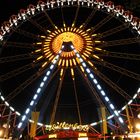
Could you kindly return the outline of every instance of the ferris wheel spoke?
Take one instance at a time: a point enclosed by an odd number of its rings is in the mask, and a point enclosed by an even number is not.
[[[100,48],[108,47],[112,46],[123,45],[129,44],[138,43],[140,42],[140,39],[138,38],[129,38],[125,39],[121,39],[119,40],[107,41],[103,42],[103,44],[98,46]]]
[[[79,121],[80,126],[82,124],[81,115],[79,106],[79,102],[77,93],[76,86],[75,79],[73,79],[73,83],[74,91],[76,102],[77,109]]]
[[[0,58],[0,63],[6,63],[11,62],[18,61],[22,60],[35,58],[34,54],[33,56],[32,53],[28,53],[30,54],[23,54],[12,56],[4,57]]]
[[[118,58],[122,58],[120,59],[124,58],[122,59],[135,60],[140,60],[140,55],[136,54],[122,53],[114,52],[103,50],[104,51],[99,51],[101,52],[97,55],[100,56],[111,57]]]
[[[103,106],[104,106],[104,104],[100,97],[99,96],[99,95],[96,91],[96,90],[92,85],[88,79],[86,75],[85,77],[84,71],[83,73],[79,68],[77,68],[80,74],[85,81],[88,86],[90,90],[92,95],[94,96],[92,96],[93,100],[98,104],[96,105]],[[94,97],[95,97],[95,98],[94,99]]]
[[[61,15],[64,28],[66,25],[63,12],[63,8],[62,10],[63,7],[61,7]]]
[[[48,99],[47,97],[44,103],[46,104],[45,105],[46,109],[47,109],[48,106],[50,101],[51,101],[51,100],[53,96],[54,95],[50,95],[46,96],[50,98]],[[59,71],[61,68],[59,66],[58,68],[56,71],[55,70],[53,74],[52,72],[52,76],[50,77],[49,84],[51,82],[54,77],[55,75],[56,77],[56,75]],[[45,111],[44,108],[41,108],[41,112],[40,110],[41,115],[40,120],[42,120],[42,114],[43,116]],[[46,102],[47,103],[45,103],[45,102]]]
[[[104,38],[111,35],[126,29],[127,27],[128,29],[128,26],[124,24],[121,25],[106,31],[102,33],[101,34],[99,38]]]
[[[16,69],[5,74],[0,76],[0,82],[4,81],[11,78],[16,76],[28,70],[38,66],[41,65],[40,63],[36,64],[31,63],[26,65],[25,65]]]
[[[48,20],[54,28],[58,28],[56,26],[46,11],[44,9],[44,13]]]
[[[108,68],[122,74],[137,80],[140,81],[140,74],[135,73],[124,68],[117,66],[106,61],[93,61],[94,64],[98,64]]]
[[[34,20],[33,19],[29,19],[30,22],[41,31],[42,31],[42,34],[43,32],[46,36],[48,34],[46,30],[47,29],[45,29],[38,23]]]
[[[64,69],[63,75],[60,75],[60,80],[57,91],[56,96],[54,103],[54,105],[52,111],[50,122],[51,126],[53,124],[55,119],[56,113],[57,108],[60,95],[63,82],[65,74],[65,70]],[[61,69],[62,70],[61,68],[60,72],[61,74]]]
[[[79,4],[78,6],[75,13],[74,19],[72,25],[73,28],[75,26],[78,15],[80,7]]]
[[[6,100],[9,101],[16,97],[17,95],[21,93],[24,89],[30,85],[37,79],[46,72],[46,68],[45,70],[41,69],[39,70],[41,71],[38,71],[33,75],[29,77],[29,78],[20,85],[6,97]],[[53,74],[49,80],[49,83],[51,81],[56,74],[60,69],[59,67]]]
[[[99,29],[110,20],[112,19],[112,16],[108,15],[108,16],[95,25],[92,29],[91,33],[93,33]]]
[[[45,14],[41,14],[43,15],[40,15],[40,17],[38,17],[34,20],[41,25],[43,25],[44,22],[46,22],[46,18]]]
[[[112,88],[116,91],[118,92],[116,93],[118,93],[126,99],[128,99],[126,100],[133,98],[129,95],[121,88],[116,84],[113,82],[106,76],[98,70],[96,69],[94,69],[95,74],[97,75],[105,82]]]
[[[36,47],[36,45],[35,44],[27,43],[19,42],[15,42],[7,41],[4,45],[4,46],[9,47],[16,47],[23,48],[32,49]]]
[[[37,72],[31,76],[25,81],[20,85],[6,97],[6,100],[10,101],[11,100],[16,97],[20,92],[21,94],[21,90],[22,91],[27,87],[39,77],[45,72],[45,70],[41,72]]]
[[[93,9],[91,13],[87,18],[86,20],[82,25],[83,29],[84,27],[85,29],[88,24],[92,19],[96,13],[97,9]]]
[[[5,104],[2,104],[1,114],[3,117],[6,111],[6,107]]]
[[[13,31],[19,34],[26,36],[26,37],[34,39],[40,41],[41,39],[40,40],[39,36],[24,30],[17,28],[19,29],[13,29]]]

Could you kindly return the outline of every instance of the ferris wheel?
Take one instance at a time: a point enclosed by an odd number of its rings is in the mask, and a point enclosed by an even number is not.
[[[98,108],[105,107],[107,114],[106,118],[109,124],[111,119],[118,124],[123,131],[128,130],[126,120],[125,109],[133,103],[137,108],[140,89],[139,87],[140,77],[140,22],[139,18],[133,16],[130,11],[125,11],[121,5],[115,6],[113,2],[105,2],[101,0],[60,0],[56,1],[39,1],[37,5],[29,5],[26,10],[22,9],[20,11],[17,15],[12,15],[9,20],[2,24],[0,34],[0,46],[1,44],[0,60],[1,76],[0,74],[1,92],[0,96],[2,103],[19,117],[15,122],[17,129],[23,129],[25,128],[30,117],[32,111],[40,111],[38,126],[48,126],[54,123],[67,121],[70,123],[78,122],[80,124],[89,125],[93,127],[103,122],[99,117]],[[136,114],[131,113],[135,116]]]

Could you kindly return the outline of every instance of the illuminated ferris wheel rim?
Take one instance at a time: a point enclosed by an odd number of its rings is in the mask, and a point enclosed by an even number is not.
[[[123,17],[125,22],[126,22],[130,23],[131,27],[135,30],[136,30],[139,36],[140,32],[140,24],[137,18],[132,16],[131,12],[127,11],[123,11],[125,10],[120,6],[113,6],[115,5],[111,2],[104,3],[106,2],[103,1],[88,1],[82,0],[78,1],[65,0],[61,1],[51,1],[46,3],[44,2],[39,2],[37,5],[37,6],[30,5],[28,9],[27,7],[27,10],[21,10],[19,14],[16,16],[12,16],[9,21],[10,22],[6,22],[2,27],[1,25],[0,40],[3,41],[5,36],[5,35],[11,31],[12,27],[17,27],[18,29],[18,26],[21,22],[26,20],[29,18],[34,16],[37,12],[41,12],[45,10],[53,9],[54,8],[58,8],[59,6],[63,7],[70,6],[75,6],[73,5],[80,6],[85,6],[89,8],[91,8],[95,7],[100,10],[101,9],[107,9],[105,10],[109,13],[114,13],[114,16],[118,17],[119,16]],[[138,95],[140,91],[140,88],[138,88],[137,92],[129,102],[118,111],[119,113],[125,109],[127,105],[131,104],[133,101]],[[6,106],[9,106],[11,111],[15,111],[15,110],[12,106],[11,107],[7,101],[6,102],[4,98],[1,94],[1,99],[4,101]],[[90,124],[93,126],[99,123],[97,122],[95,122]],[[111,119],[114,115],[112,115],[107,118],[107,119]],[[18,112],[15,113],[18,115],[20,115],[20,113]],[[44,124],[38,123],[39,125],[43,125]],[[101,122],[100,120],[99,122]]]
[[[113,2],[110,1],[106,3],[104,1],[100,0],[82,0],[78,1],[74,0],[59,0],[57,1],[47,1],[46,3],[41,1],[38,2],[37,6],[31,5],[25,10],[21,9],[18,15],[14,15],[8,20],[10,21],[4,22],[5,23],[1,26],[0,35],[0,40],[2,41],[4,38],[5,34],[10,32],[12,28],[13,27],[17,27],[18,29],[18,25],[29,18],[30,18],[36,15],[37,13],[42,12],[45,10],[50,10],[56,8],[71,6],[80,6],[90,8],[94,8],[95,6],[98,10],[105,9],[107,13],[113,13],[114,17],[118,17],[120,16],[124,18],[124,21],[130,23],[130,27],[131,27],[136,30],[139,35],[140,33],[140,25],[139,18],[133,16],[131,12],[129,11],[125,11],[122,6],[118,5],[119,6],[115,6]]]

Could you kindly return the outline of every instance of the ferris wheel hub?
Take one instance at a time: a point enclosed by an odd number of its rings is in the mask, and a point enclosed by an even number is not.
[[[64,42],[66,43],[70,42],[74,45],[76,50],[79,52],[83,51],[88,45],[93,45],[93,43],[90,35],[85,31],[81,29],[70,27],[65,27],[63,28],[54,30],[56,31],[51,31],[49,35],[46,37],[45,42],[46,43],[44,43],[47,48],[49,46],[54,53],[57,54],[59,51],[61,47]],[[70,51],[63,51],[61,57],[66,58],[71,58],[75,56],[75,53],[71,50],[72,51],[68,50]]]

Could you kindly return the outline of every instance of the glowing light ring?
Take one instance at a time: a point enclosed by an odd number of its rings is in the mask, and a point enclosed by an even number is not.
[[[137,32],[139,36],[140,34],[140,25],[139,18],[135,17],[130,13],[129,12],[124,10],[121,6],[116,6],[112,3],[114,2],[109,2],[105,3],[104,1],[92,0],[94,1],[84,0],[77,1],[69,0],[59,0],[55,1],[51,1],[46,3],[44,2],[39,2],[37,5],[37,6],[30,7],[25,10],[20,10],[20,12],[18,14],[11,17],[8,22],[5,23],[0,29],[0,41],[3,41],[6,34],[10,32],[13,27],[18,28],[18,25],[29,18],[30,18],[36,14],[38,12],[45,11],[43,10],[51,9],[59,7],[61,4],[61,7],[77,5],[85,6],[91,8],[96,6],[98,9],[102,9],[104,8],[109,13],[114,13],[116,17],[120,16],[124,18],[124,21],[130,23],[130,24],[132,27],[133,30],[134,28]],[[7,104],[11,111],[12,111],[16,110],[11,106],[9,104],[1,94],[0,92],[0,94],[1,100],[4,101],[4,102],[6,106]],[[136,98],[140,92],[140,88],[138,88],[137,92],[133,97],[131,102],[133,102]],[[126,105],[121,108],[118,112],[119,113],[125,109],[128,104],[129,106],[129,101]],[[92,126],[96,125],[99,123],[101,123],[101,121],[97,122],[91,123]],[[114,115],[112,115],[107,118],[108,119],[110,119],[114,117]],[[20,116],[20,113],[18,112],[15,113],[19,116]],[[39,123],[37,124],[42,126],[44,124]],[[30,120],[31,122],[33,121],[31,120]]]
[[[60,0],[56,1],[51,1],[46,3],[44,2],[40,2],[36,5],[38,6],[30,6],[25,10],[20,10],[20,12],[18,14],[11,17],[8,22],[6,22],[2,27],[1,25],[0,36],[0,37],[1,42],[4,38],[5,34],[10,32],[12,28],[13,27],[17,27],[20,22],[24,21],[33,16],[39,12],[49,9],[52,9],[56,7],[56,8],[60,6],[61,4],[61,7],[77,5],[84,6],[91,8],[95,7],[99,9],[107,9],[105,10],[109,13],[114,13],[116,17],[120,16],[124,18],[124,21],[130,23],[130,24],[134,30],[135,29],[140,36],[140,26],[139,19],[133,16],[130,12],[126,11],[120,6],[116,6],[112,3],[114,2],[109,2],[105,3],[104,1],[100,1],[96,0],[95,1],[83,0],[78,1],[68,0]]]

